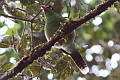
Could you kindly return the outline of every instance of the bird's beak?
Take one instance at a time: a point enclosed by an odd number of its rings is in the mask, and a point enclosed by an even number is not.
[[[40,7],[41,7],[45,10],[49,9],[43,5],[40,5]]]

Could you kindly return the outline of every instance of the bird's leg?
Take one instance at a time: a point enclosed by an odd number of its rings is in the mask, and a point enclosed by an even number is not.
[[[63,44],[57,41],[56,43],[59,45],[61,45]],[[50,37],[50,40],[52,40],[52,37]]]
[[[65,50],[61,48],[60,50],[59,48],[60,51],[68,55],[69,55],[71,54],[65,51]],[[63,45],[59,42],[55,42],[59,45]],[[52,38],[53,37],[50,37],[50,41]]]

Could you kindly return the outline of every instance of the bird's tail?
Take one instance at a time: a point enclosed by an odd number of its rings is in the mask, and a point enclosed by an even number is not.
[[[76,64],[80,70],[83,74],[87,74],[89,71],[89,69],[86,63],[79,52],[77,51],[73,51],[72,54],[69,55],[71,56],[73,60]]]

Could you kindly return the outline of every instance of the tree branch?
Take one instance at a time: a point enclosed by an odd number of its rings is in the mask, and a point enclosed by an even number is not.
[[[33,21],[26,19],[13,16],[9,16],[4,14],[0,14],[0,16],[2,16],[14,19],[21,20],[29,22],[37,23],[37,21]]]
[[[60,29],[57,31],[55,36],[50,41],[45,43],[45,44],[40,45],[40,44],[37,46],[32,50],[30,55],[28,56],[23,57],[18,63],[16,66],[9,70],[4,73],[0,78],[0,80],[6,80],[15,76],[16,75],[29,65],[35,60],[39,57],[42,57],[46,52],[47,51],[51,49],[51,48],[59,39],[68,34],[78,27],[84,23],[85,23],[89,20],[95,17],[106,10],[107,10],[108,7],[112,7],[110,6],[116,1],[120,1],[120,0],[109,0],[100,5],[95,9],[91,11],[91,12],[81,19],[76,21],[71,20],[68,22],[62,24],[64,25],[61,25]]]

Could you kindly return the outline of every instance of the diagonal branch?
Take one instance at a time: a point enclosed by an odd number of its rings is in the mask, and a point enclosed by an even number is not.
[[[107,10],[108,7],[112,7],[110,6],[116,1],[120,1],[118,0],[109,0],[100,5],[95,9],[92,11],[87,15],[81,19],[76,21],[72,21],[72,20],[68,22],[64,23],[64,25],[61,25],[60,29],[57,31],[55,36],[50,41],[45,43],[45,44],[40,45],[40,44],[37,46],[32,50],[30,55],[28,56],[23,57],[18,63],[16,66],[9,70],[4,73],[0,78],[0,80],[6,80],[15,76],[16,75],[29,65],[35,60],[39,57],[42,57],[46,52],[47,51],[51,49],[51,48],[59,39],[68,34],[78,27],[84,23],[85,23],[89,20],[95,17],[106,10]]]

